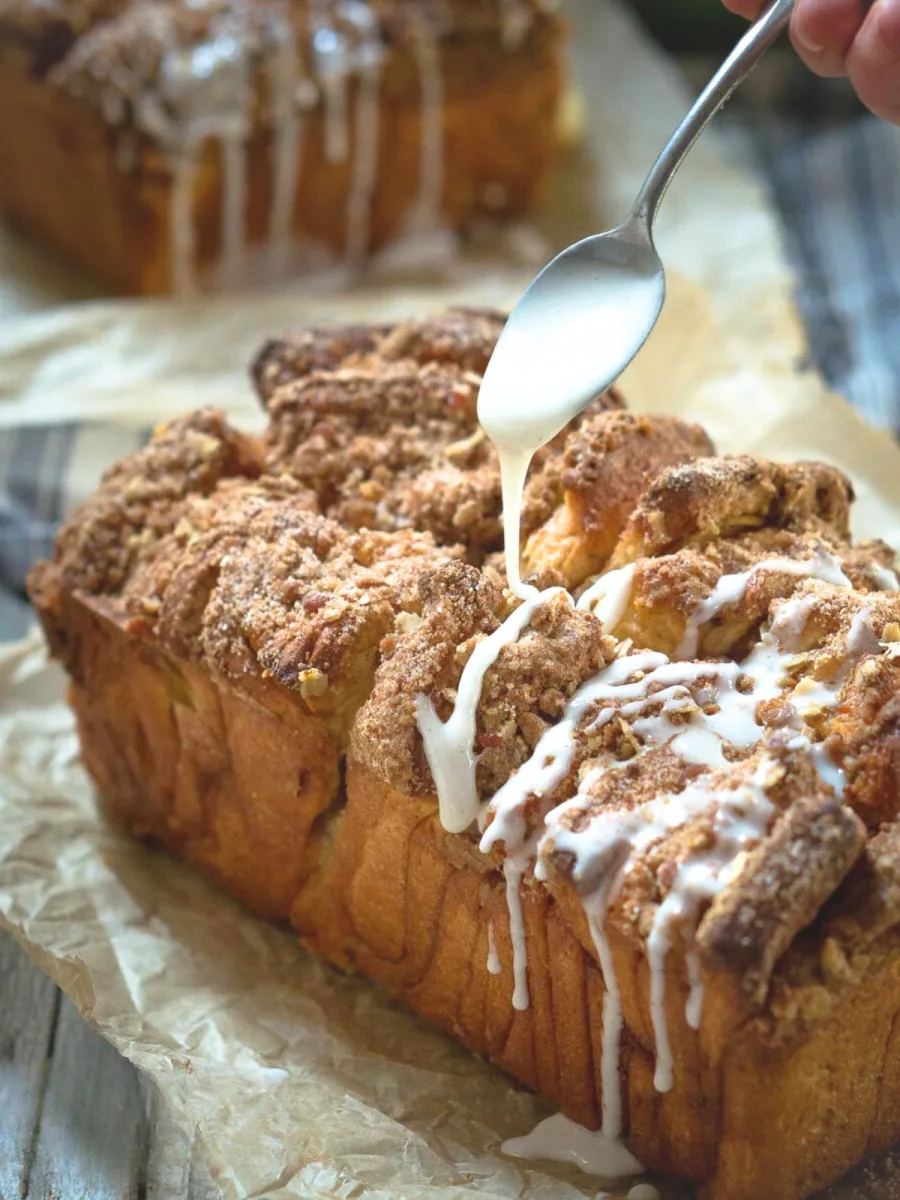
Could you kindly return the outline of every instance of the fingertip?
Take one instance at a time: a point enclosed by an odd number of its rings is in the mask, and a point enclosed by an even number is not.
[[[863,8],[860,0],[798,0],[791,24],[791,40],[800,57],[817,74],[824,77],[835,77],[845,74],[846,57],[863,22]]]
[[[862,102],[875,114],[894,123],[900,123],[900,0],[876,0],[858,34],[848,55],[848,74]]]
[[[821,47],[838,46],[848,49],[864,21],[867,7],[865,0],[796,0],[792,24],[801,29],[810,41]]]
[[[810,29],[810,21],[804,6],[796,5],[790,28],[791,41],[799,53],[811,55],[819,55],[825,50],[826,40],[814,34]]]
[[[725,8],[734,13],[748,20],[753,20],[758,16],[762,8],[762,0],[723,0]]]
[[[867,32],[873,41],[873,53],[877,49],[876,57],[880,58],[886,68],[895,67],[900,59],[900,0],[879,0],[871,9],[860,33]]]
[[[844,54],[827,50],[809,39],[808,35],[798,32],[792,26],[790,36],[793,47],[806,66],[815,74],[822,78],[836,78],[846,74]]]

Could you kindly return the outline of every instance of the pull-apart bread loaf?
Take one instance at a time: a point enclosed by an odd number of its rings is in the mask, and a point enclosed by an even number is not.
[[[187,292],[265,280],[343,261],[356,269],[371,252],[396,241],[446,236],[487,217],[513,218],[528,210],[552,168],[557,149],[563,30],[550,0],[142,0],[0,0],[0,211],[48,242],[110,287],[129,293]]]
[[[623,1139],[643,1164],[693,1183],[708,1200],[800,1200],[900,1136],[900,596],[888,547],[849,540],[850,483],[822,463],[782,464],[715,454],[702,430],[667,417],[629,415],[615,394],[603,396],[536,456],[524,493],[522,571],[539,590],[520,602],[504,586],[498,459],[476,423],[477,386],[503,320],[490,312],[459,311],[405,325],[309,331],[265,346],[252,372],[270,421],[260,441],[236,433],[217,413],[201,412],[160,429],[148,447],[116,468],[61,531],[54,560],[36,567],[30,587],[53,651],[69,672],[86,763],[106,804],[137,834],[163,841],[266,916],[289,918],[307,945],[339,965],[361,971],[590,1128]]]

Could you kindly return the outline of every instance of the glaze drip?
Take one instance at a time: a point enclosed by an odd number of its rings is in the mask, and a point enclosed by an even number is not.
[[[205,144],[211,142],[220,146],[223,186],[221,269],[224,282],[233,283],[241,269],[244,241],[245,199],[245,143],[249,134],[251,94],[249,83],[250,57],[247,32],[248,9],[244,5],[213,14],[207,39],[197,45],[179,44],[171,30],[162,58],[158,88],[145,90],[135,100],[135,117],[138,128],[154,136],[167,155],[173,175],[170,206],[170,234],[173,289],[183,295],[196,290],[193,206],[196,173]]]
[[[414,237],[435,233],[443,228],[442,203],[444,180],[444,91],[439,41],[424,13],[418,13],[415,22],[415,52],[419,70],[420,86],[420,191],[408,220],[406,235]]]
[[[359,78],[354,137],[354,159],[347,205],[347,227],[345,256],[348,264],[355,267],[363,261],[369,250],[371,203],[378,170],[380,99],[383,53],[377,23],[369,7],[361,3],[354,3],[347,6],[359,30],[360,44],[358,54]]]
[[[587,1173],[609,1180],[629,1177],[643,1172],[644,1168],[620,1142],[607,1138],[602,1132],[594,1133],[558,1113],[543,1120],[526,1136],[509,1139],[502,1144],[502,1151],[510,1156],[571,1163]]]
[[[281,271],[291,249],[294,209],[302,160],[302,142],[305,120],[298,107],[297,95],[303,78],[296,37],[288,5],[284,4],[273,10],[270,23],[270,36],[274,44],[268,70],[271,101],[272,139],[272,199],[269,212],[268,243],[269,273],[274,276]]]
[[[476,790],[474,741],[476,729],[476,714],[484,676],[505,645],[513,643],[528,626],[536,609],[552,596],[561,593],[560,588],[536,594],[524,603],[493,633],[478,643],[466,664],[457,689],[457,697],[453,712],[445,723],[440,720],[430,699],[420,695],[416,700],[418,726],[423,740],[426,757],[438,790],[441,823],[449,832],[460,833],[467,829],[478,817],[481,807]]]
[[[346,162],[350,153],[347,84],[351,68],[347,35],[332,25],[328,0],[311,0],[309,12],[311,41],[316,77],[320,85],[324,114],[324,151],[326,160],[330,163]]]
[[[489,921],[488,926],[488,944],[487,969],[490,974],[497,975],[501,973],[502,968],[500,959],[496,947],[495,939],[494,935],[493,922]]]

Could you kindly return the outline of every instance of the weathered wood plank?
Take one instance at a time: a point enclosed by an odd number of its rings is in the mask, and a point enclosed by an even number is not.
[[[150,1133],[147,1162],[145,1172],[146,1200],[188,1200],[190,1171],[190,1138],[171,1117],[156,1087],[147,1078],[141,1078],[140,1083]]]
[[[27,1200],[139,1200],[144,1191],[143,1177],[146,1160],[147,1124],[137,1074],[133,1067],[83,1021],[71,1003],[63,997],[29,1183]]]
[[[211,1176],[205,1156],[200,1150],[198,1145],[195,1141],[192,1147],[189,1192],[188,1200],[222,1200],[222,1191]]]
[[[11,936],[0,933],[0,1200],[82,1200],[129,1200],[132,1196],[152,1200],[220,1200],[220,1194],[199,1147],[174,1121],[156,1089],[85,1024],[55,986],[32,963]]]
[[[141,1089],[144,1094],[150,1134],[150,1141],[146,1171],[146,1200],[221,1200],[221,1192],[211,1177],[208,1166],[198,1144],[176,1123],[155,1086],[146,1079],[141,1079]]]
[[[21,1200],[27,1191],[29,1165],[39,1121],[48,1068],[48,1058],[58,1011],[58,991],[54,984],[35,967],[10,934],[0,934],[0,1200]]]

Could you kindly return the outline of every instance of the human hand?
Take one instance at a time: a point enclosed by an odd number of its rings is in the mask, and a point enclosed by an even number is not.
[[[847,75],[860,99],[872,112],[889,121],[900,125],[900,0],[875,0],[874,5],[865,0],[797,0],[791,24],[791,40],[800,57],[816,74],[828,78]],[[756,18],[764,6],[764,0],[723,0],[727,8],[749,19]]]

